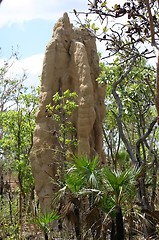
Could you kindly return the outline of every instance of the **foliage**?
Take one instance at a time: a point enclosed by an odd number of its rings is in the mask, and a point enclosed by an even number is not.
[[[1,84],[0,91],[0,105],[1,109],[0,116],[0,191],[1,202],[0,223],[2,227],[2,231],[0,234],[6,239],[21,239],[23,232],[23,223],[25,218],[26,222],[30,220],[30,214],[31,210],[30,203],[30,199],[33,193],[34,185],[29,156],[33,141],[33,132],[35,124],[35,112],[37,108],[37,90],[33,87],[27,89],[24,85],[24,81],[26,78],[25,72],[21,79],[15,77],[11,77],[9,74],[10,69],[18,57],[16,53],[11,56],[9,60],[4,62],[4,66],[1,67],[0,72],[0,80]]]
[[[124,62],[135,54],[140,54],[140,56],[148,57],[152,56],[152,48],[150,48],[150,44],[156,47],[159,36],[157,31],[159,19],[158,12],[158,1],[140,1],[130,0],[123,2],[119,4],[117,3],[113,5],[111,2],[103,0],[102,1],[96,0],[94,1],[89,1],[89,11],[85,13],[86,17],[85,21],[87,26],[90,30],[94,31],[94,25],[97,25],[98,29],[96,33],[97,38],[101,41],[104,41],[106,46],[105,53],[106,57],[108,58],[117,54],[121,55]],[[90,20],[90,14],[92,14],[95,20]],[[98,18],[99,22],[99,25],[96,24]],[[111,19],[113,19],[113,23],[112,23]],[[154,38],[156,41],[155,43]]]
[[[151,121],[150,116],[155,117],[154,103],[155,93],[155,71],[153,67],[147,64],[145,60],[143,59],[137,62],[131,71],[118,87],[117,92],[120,98],[122,105],[122,120],[125,126],[125,133],[133,145],[138,137],[140,137],[145,130],[149,125]],[[105,66],[105,64],[101,62],[102,71],[98,81],[106,82],[107,86],[106,98],[107,100],[107,114],[104,126],[107,133],[113,131],[117,132],[116,126],[116,120],[114,114],[118,112],[118,106],[113,96],[112,91],[113,91],[112,87],[113,83],[117,81],[124,70],[124,67],[121,67],[120,63],[118,58],[114,60],[113,64],[109,66]],[[142,129],[142,131],[140,133],[138,129]]]
[[[45,212],[39,217],[38,217],[36,221],[37,223],[41,228],[44,234],[44,236],[46,240],[50,238],[48,238],[49,230],[49,224],[55,221],[56,219],[57,221],[60,217],[55,211],[49,212],[45,211],[47,212]]]
[[[19,95],[16,101],[14,108],[8,110],[1,113],[0,117],[2,130],[3,130],[3,136],[0,142],[1,147],[2,163],[6,171],[11,170],[18,173],[18,177],[21,182],[21,190],[27,193],[32,188],[33,182],[31,171],[29,156],[32,145],[33,137],[33,131],[35,124],[35,114],[37,103],[37,98],[36,91],[34,88],[31,93],[24,92]]]
[[[70,92],[70,90],[65,90],[61,95],[59,92],[55,93],[52,100],[54,100],[53,101],[52,105],[51,103],[46,106],[46,110],[48,114],[48,116],[53,118],[56,123],[58,124],[57,129],[57,133],[59,140],[61,144],[62,149],[65,153],[65,148],[67,148],[71,146],[76,146],[77,144],[77,139],[74,137],[76,130],[71,121],[71,116],[76,109],[77,107],[76,101],[77,95],[75,92]]]
[[[20,79],[16,77],[9,74],[9,72],[12,67],[17,60],[18,58],[18,52],[12,52],[12,53],[9,59],[4,61],[1,67],[0,68],[0,110],[3,111],[7,110],[9,107],[14,105],[15,103],[16,98],[18,97],[21,90],[25,88],[24,86],[24,82],[27,77],[25,71]]]
[[[70,168],[68,168],[66,176],[66,183],[69,188],[72,192],[77,192],[82,189],[82,187],[86,186],[89,188],[99,188],[99,182],[100,176],[99,167],[99,162],[97,157],[95,157],[91,160],[89,160],[87,156],[83,156],[79,157],[79,156],[73,158],[72,163],[69,163],[68,167],[71,164]]]
[[[122,172],[118,171],[113,171],[109,168],[105,168],[103,169],[104,179],[107,183],[106,185],[109,190],[112,191],[111,197],[113,195],[115,195],[115,203],[121,205],[119,204],[123,201],[129,200],[129,199],[133,200],[136,194],[135,187],[137,175],[140,173],[134,168],[135,169],[128,169]]]
[[[1,218],[0,222],[1,228],[0,232],[0,236],[6,239],[18,239],[19,237],[19,221],[17,211],[18,213],[18,208],[17,203],[18,199],[15,195],[14,199],[10,191],[6,195],[5,199],[2,198],[2,195],[0,201],[0,207],[1,209],[0,214]]]
[[[67,168],[64,185],[59,190],[54,196],[54,203],[60,202],[66,199],[69,201],[76,201],[73,199],[78,199],[81,203],[81,205],[86,204],[89,206],[88,215],[93,216],[91,215],[93,211],[100,210],[108,215],[114,221],[115,218],[117,218],[116,207],[120,206],[122,215],[122,209],[124,209],[124,212],[130,210],[131,206],[130,201],[132,205],[136,197],[136,191],[135,187],[138,179],[140,175],[140,170],[136,168],[130,168],[123,171],[114,171],[109,168],[104,166],[100,166],[99,159],[96,157],[92,159],[92,160],[85,156],[73,158],[72,162],[68,162]],[[91,228],[93,232],[93,224],[95,224],[92,219],[92,222]],[[65,201],[66,206],[70,204],[65,200]]]
[[[80,157],[75,157],[70,165],[69,162],[67,173],[65,178],[66,184],[73,193],[83,194],[84,192],[89,193],[87,190],[93,191],[97,193],[104,194],[108,193],[108,196],[112,196],[114,193],[115,197],[114,203],[117,204],[130,198],[130,196],[132,200],[135,196],[135,184],[140,173],[140,170],[136,168],[130,168],[123,171],[114,171],[107,167],[102,167],[100,166],[98,157],[94,157],[92,160],[87,158],[88,157],[84,156]]]

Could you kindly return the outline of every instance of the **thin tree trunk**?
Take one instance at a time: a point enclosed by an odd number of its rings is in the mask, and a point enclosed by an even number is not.
[[[45,231],[44,236],[45,240],[46,240],[50,239],[48,237],[48,233],[46,232]]]
[[[78,199],[75,199],[74,202],[74,211],[76,219],[75,224],[75,228],[76,238],[77,240],[81,240],[81,233],[80,218],[80,210],[79,212],[80,205],[79,207],[80,204]]]
[[[112,221],[112,225],[111,229],[110,240],[115,240],[115,224],[113,218]]]
[[[12,225],[13,223],[13,218],[12,205],[12,201],[11,190],[10,188],[8,192],[9,202],[9,207],[10,217],[10,221]]]
[[[120,240],[124,240],[124,226],[123,219],[122,210],[120,206],[118,204],[116,207],[116,228],[117,238],[115,239]]]
[[[22,238],[23,224],[23,215],[22,217],[23,213],[23,199],[22,194],[20,191],[19,198],[19,219],[20,233],[21,238]]]

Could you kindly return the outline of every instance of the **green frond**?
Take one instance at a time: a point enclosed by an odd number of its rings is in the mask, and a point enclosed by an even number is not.
[[[135,189],[136,177],[139,173],[139,170],[135,169],[136,168],[131,168],[122,172],[120,171],[114,171],[106,167],[106,168],[103,169],[103,175],[105,182],[106,186],[107,184],[110,192],[112,190],[114,195],[116,198],[116,202],[119,203],[122,201],[124,201],[130,197],[130,195],[132,200],[135,195]]]
[[[38,218],[37,217],[37,222],[40,227],[42,228],[46,228],[48,224],[54,221],[59,219],[60,217],[59,213],[58,215],[54,210],[51,212],[47,212],[47,211],[44,213]]]
[[[76,172],[71,172],[73,173],[69,173],[66,177],[66,184],[68,188],[69,188],[71,192],[75,193],[79,191],[82,187],[83,186],[85,181],[82,176],[78,175],[78,173]]]
[[[98,190],[98,181],[94,173],[92,172],[89,178],[89,181],[90,185],[96,187]]]
[[[99,167],[98,169],[98,158],[96,157],[91,160],[86,156],[82,156],[78,157],[74,157],[73,160],[72,166],[68,170],[69,176],[70,174],[70,173],[74,175],[71,177],[75,177],[76,174],[77,176],[75,180],[80,181],[80,178],[83,183],[83,184],[87,184],[93,187],[98,187]]]

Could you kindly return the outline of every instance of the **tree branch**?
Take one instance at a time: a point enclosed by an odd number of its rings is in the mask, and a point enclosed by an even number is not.
[[[116,119],[118,126],[119,134],[123,142],[124,143],[129,155],[131,159],[133,164],[136,165],[137,162],[130,143],[126,137],[123,130],[123,126],[121,118],[122,116],[122,104],[119,96],[116,91],[117,86],[121,83],[124,78],[128,75],[132,68],[136,60],[137,56],[134,56],[131,61],[130,65],[129,66],[126,70],[121,76],[118,80],[119,81],[114,82],[112,86],[112,93],[118,106],[118,115],[114,113],[113,113]]]
[[[158,124],[159,122],[159,51],[158,49],[157,63],[157,67],[156,82],[156,91],[155,104],[158,116]]]
[[[140,151],[140,144],[143,143],[150,134],[152,132],[153,128],[156,123],[158,119],[158,117],[156,117],[151,123],[146,133],[140,137],[136,143],[136,156],[137,160],[139,163],[140,166],[142,162],[142,160],[141,162]]]
[[[145,0],[145,2],[147,9],[149,17],[150,30],[151,34],[151,45],[157,48],[158,50],[157,44],[155,40],[155,35],[154,28],[153,17],[151,12],[150,3],[149,5],[149,0]]]

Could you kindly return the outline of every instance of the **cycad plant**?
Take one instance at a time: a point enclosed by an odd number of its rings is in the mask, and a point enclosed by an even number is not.
[[[98,157],[94,157],[93,159],[90,159],[86,156],[77,156],[79,157],[74,157],[72,162],[71,165],[73,165],[69,168],[66,180],[67,185],[68,185],[71,190],[76,192],[80,197],[84,196],[86,199],[88,196],[88,200],[89,210],[87,216],[86,215],[87,224],[90,228],[92,233],[93,239],[97,239],[99,234],[99,230],[98,232],[96,228],[97,222],[96,216],[94,219],[94,213],[97,215],[99,211],[96,207],[95,202],[95,198],[101,183],[101,170],[99,165],[99,161]]]
[[[49,239],[49,224],[60,218],[60,215],[55,212],[56,211],[48,212],[47,211],[44,213],[39,217],[38,217],[36,221],[38,225],[39,225],[42,230],[44,235],[44,239],[47,240]]]
[[[85,187],[93,189],[92,188],[98,189],[101,178],[101,172],[99,166],[99,161],[97,157],[95,157],[92,159],[90,159],[86,156],[79,156],[77,157],[73,157],[72,161],[68,167],[69,167],[67,172],[66,181],[67,185],[71,188],[72,191],[78,191],[84,187]]]
[[[66,172],[64,185],[62,185],[58,192],[55,194],[54,199],[54,203],[57,202],[64,202],[65,207],[63,208],[64,210],[69,209],[66,205],[66,199],[69,199],[67,205],[72,207],[73,205],[74,210],[73,212],[75,221],[73,222],[74,226],[76,235],[76,239],[80,240],[82,236],[81,231],[80,210],[80,199],[81,199],[88,196],[89,200],[89,205],[90,209],[93,208],[94,198],[94,193],[99,187],[101,172],[99,168],[99,162],[97,157],[95,157],[91,160],[86,156],[82,156],[78,157],[74,156],[71,161],[67,164],[67,168]],[[66,211],[64,211],[66,216],[67,215]]]
[[[103,194],[107,193],[107,202],[111,203],[110,206],[114,211],[114,215],[112,215],[112,225],[111,239],[123,240],[124,238],[124,228],[123,219],[122,204],[124,203],[129,199],[133,200],[136,194],[135,188],[136,180],[139,174],[139,170],[135,168],[129,168],[129,169],[122,172],[120,171],[114,171],[108,168],[105,168],[102,170],[103,174],[103,184],[102,188]],[[106,204],[102,204],[107,208]],[[113,216],[116,216],[114,220]],[[113,205],[114,202],[114,207]],[[115,223],[116,220],[116,225]]]
[[[124,239],[123,209],[124,205],[129,199],[133,200],[136,194],[135,188],[136,180],[140,171],[134,168],[130,168],[124,171],[115,171],[109,168],[100,166],[99,160],[96,156],[92,160],[85,156],[74,157],[72,161],[68,163],[65,178],[65,183],[56,195],[56,200],[69,198],[70,202],[74,205],[74,215],[76,212],[74,227],[75,225],[76,239],[80,240],[82,237],[81,231],[80,216],[80,200],[85,199],[85,203],[88,208],[87,214],[85,216],[86,223],[87,227],[86,230],[90,229],[93,237],[93,239],[99,239],[101,234],[102,224],[102,220],[105,213],[111,217],[112,223],[111,236],[111,240],[115,239],[120,240]]]

